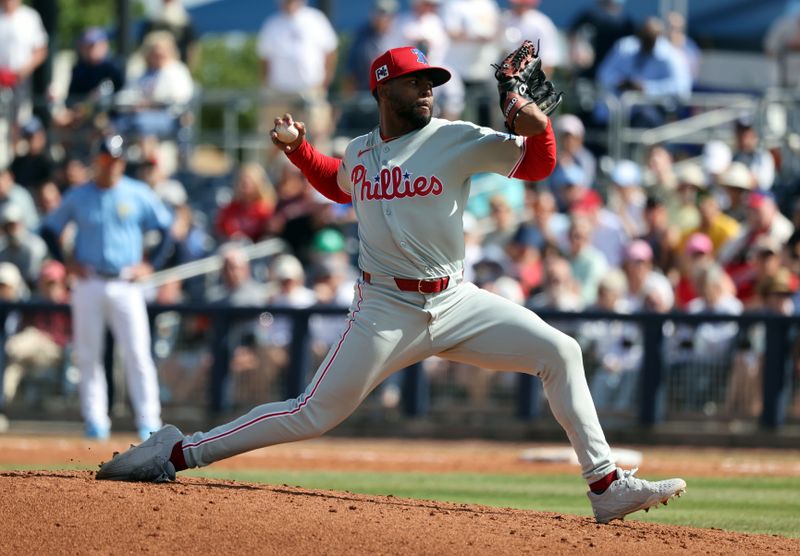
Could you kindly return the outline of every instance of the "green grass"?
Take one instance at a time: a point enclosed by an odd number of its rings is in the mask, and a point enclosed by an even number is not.
[[[533,476],[463,473],[432,474],[418,473],[340,472],[261,470],[230,470],[211,467],[188,472],[189,476],[216,478],[318,489],[413,498],[537,510],[579,515],[590,515],[590,508],[585,496],[586,485],[578,476],[571,474],[542,474]],[[752,533],[773,534],[800,538],[800,477],[754,477],[725,478],[687,477],[687,495],[671,502],[668,508],[635,514],[627,519]],[[0,469],[41,469],[41,466],[0,466]]]
[[[439,474],[407,473],[287,471],[230,471],[212,469],[192,471],[190,475],[321,489],[393,496],[546,511],[590,516],[590,507],[585,496],[586,486],[576,475],[552,474],[531,476],[458,473]],[[687,494],[671,502],[669,507],[635,514],[626,519],[754,533],[773,534],[800,538],[800,477],[749,477],[725,478],[687,477]]]

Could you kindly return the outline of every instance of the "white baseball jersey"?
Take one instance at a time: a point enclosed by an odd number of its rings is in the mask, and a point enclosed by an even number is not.
[[[469,193],[469,180],[473,174],[483,172],[511,174],[523,154],[524,137],[506,134],[467,122],[432,119],[428,126],[394,139],[382,140],[378,129],[354,139],[347,148],[337,177],[340,188],[351,194],[359,225],[360,254],[359,267],[369,273],[411,278],[427,278],[460,275],[463,268],[464,248],[462,215]]]

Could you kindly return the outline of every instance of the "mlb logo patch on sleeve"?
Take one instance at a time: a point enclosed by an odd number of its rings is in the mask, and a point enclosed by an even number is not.
[[[387,65],[383,65],[381,66],[375,70],[376,80],[380,81],[388,77],[389,75],[388,67]]]

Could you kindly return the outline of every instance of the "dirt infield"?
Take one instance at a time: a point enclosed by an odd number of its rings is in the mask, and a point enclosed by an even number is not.
[[[184,551],[201,554],[235,553],[372,554],[644,554],[701,553],[706,554],[755,553],[800,554],[800,540],[628,521],[600,527],[589,518],[549,513],[312,490],[291,487],[182,477],[178,483],[163,485],[97,482],[92,471],[10,471],[0,473],[0,555],[37,554],[158,553]],[[532,464],[518,461],[521,445],[460,442],[447,443],[350,440],[328,438],[252,452],[224,462],[227,468],[412,470],[438,472],[458,470],[531,473],[575,468],[568,464]],[[124,438],[100,445],[76,439],[0,437],[0,461],[10,465],[93,466],[126,445]],[[694,450],[696,466],[736,475],[759,473],[799,474],[797,452],[727,452]],[[687,469],[680,450],[646,451],[644,468],[653,473],[668,473],[673,468]]]

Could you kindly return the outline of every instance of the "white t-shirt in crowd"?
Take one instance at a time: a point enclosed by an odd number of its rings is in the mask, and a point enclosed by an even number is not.
[[[5,68],[15,72],[29,64],[34,52],[48,44],[48,37],[38,12],[28,6],[20,5],[11,15],[0,11],[0,68]]]
[[[191,100],[194,90],[194,84],[188,67],[178,60],[173,60],[158,71],[148,71],[137,80],[135,87],[147,100],[167,105],[184,104]]]
[[[562,46],[558,31],[554,23],[549,17],[538,10],[529,9],[521,17],[511,11],[507,11],[503,14],[500,27],[502,31],[500,43],[503,51],[508,53],[519,47],[523,40],[531,40],[534,44],[538,42],[543,65],[551,67],[562,65],[564,59]]]
[[[494,71],[490,65],[496,63],[499,55],[498,47],[494,39],[497,35],[500,15],[497,3],[493,0],[450,0],[443,6],[442,19],[445,27],[450,36],[450,45],[445,57],[445,64],[456,72],[466,82],[487,81],[493,78]]]
[[[322,86],[325,78],[325,60],[327,55],[336,50],[338,43],[337,35],[323,12],[305,5],[292,14],[281,12],[267,19],[262,26],[257,39],[257,55],[269,63],[267,85],[275,90],[286,93],[299,93]]]
[[[449,40],[441,17],[435,12],[424,14],[420,16],[412,12],[405,12],[398,15],[388,33],[386,42],[388,48],[395,48],[403,46],[416,46],[421,48],[425,53],[430,65],[443,65],[449,46]]]

